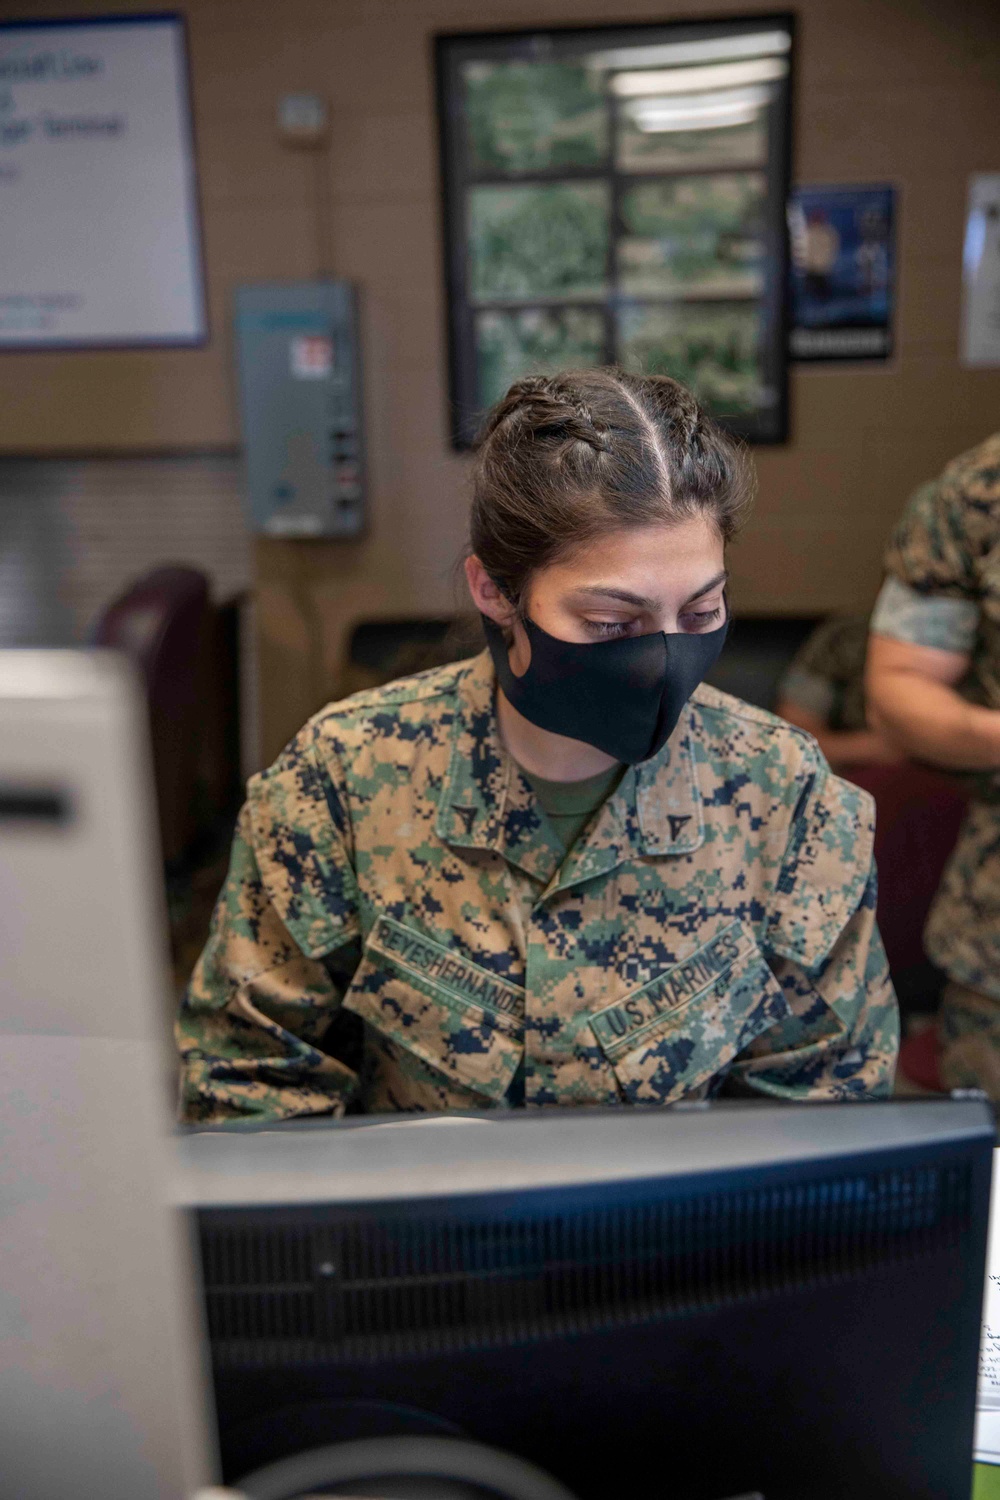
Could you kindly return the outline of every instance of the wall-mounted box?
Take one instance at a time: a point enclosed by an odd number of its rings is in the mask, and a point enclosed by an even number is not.
[[[364,529],[365,493],[355,292],[351,285],[341,281],[244,285],[236,290],[235,327],[248,518],[255,533],[281,537],[355,537]]]

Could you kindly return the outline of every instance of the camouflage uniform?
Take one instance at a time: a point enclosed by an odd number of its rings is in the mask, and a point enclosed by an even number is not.
[[[567,855],[497,734],[492,664],[484,655],[350,698],[317,714],[268,771],[252,779],[208,944],[193,976],[179,1019],[185,1115],[196,1120],[333,1112],[509,1107],[516,1074],[528,1105],[659,1104],[733,1087],[785,1098],[851,1099],[889,1092],[897,1044],[897,1013],[875,917],[871,802],[866,794],[833,776],[809,736],[716,690],[700,687],[661,754],[627,773]],[[363,1041],[354,1069],[332,1056],[328,1027],[337,1008],[354,1016]]]
[[[816,714],[832,731],[859,731],[866,727],[864,692],[864,678],[869,622],[867,615],[831,618],[817,626],[794,657],[778,688],[778,701],[784,698]]]
[[[916,491],[893,535],[886,557],[887,576],[872,618],[872,631],[898,640],[970,656],[971,669],[960,690],[965,698],[1000,711],[1000,433],[952,461],[939,479]],[[949,978],[941,1008],[945,1081],[952,1086],[980,1084],[1000,1098],[1000,873],[1000,775],[987,773],[969,778],[974,797],[929,916],[925,934],[926,951]]]

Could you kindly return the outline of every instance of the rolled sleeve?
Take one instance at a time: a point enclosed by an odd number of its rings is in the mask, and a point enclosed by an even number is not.
[[[980,612],[979,605],[972,600],[922,592],[894,577],[885,579],[871,618],[871,629],[873,633],[911,644],[967,655],[971,653],[976,639]]]
[[[979,565],[983,545],[982,524],[962,461],[957,459],[939,479],[916,489],[893,533],[885,558],[886,578],[872,618],[872,632],[911,644],[967,655],[974,647],[980,616],[982,593]]]

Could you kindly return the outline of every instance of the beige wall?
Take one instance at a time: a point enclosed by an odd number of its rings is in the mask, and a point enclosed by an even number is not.
[[[357,543],[259,542],[256,551],[265,750],[270,754],[336,687],[346,632],[358,617],[450,610],[452,564],[463,542],[465,464],[448,450],[436,141],[429,39],[436,30],[733,14],[733,0],[687,0],[679,10],[648,0],[493,0],[488,6],[472,0],[188,0],[213,341],[198,353],[0,356],[0,450],[72,451],[132,445],[148,449],[231,448],[236,439],[229,359],[229,294],[233,283],[254,278],[311,276],[322,267],[357,281],[361,291],[371,495],[369,533]],[[732,556],[736,605],[749,612],[811,612],[865,606],[877,585],[882,539],[911,487],[1000,423],[1000,371],[961,371],[957,357],[962,221],[968,173],[1000,168],[1000,4],[995,0],[800,0],[794,172],[802,182],[894,181],[900,188],[898,354],[889,365],[796,368],[792,380],[792,442],[757,451],[760,491],[756,517]],[[325,161],[281,148],[273,129],[275,99],[288,90],[320,90],[331,103],[332,141]],[[16,14],[106,9],[107,0],[25,5]]]

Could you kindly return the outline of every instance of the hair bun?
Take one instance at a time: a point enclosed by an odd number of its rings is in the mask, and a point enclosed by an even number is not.
[[[599,454],[610,448],[606,428],[596,421],[590,408],[579,391],[561,376],[525,376],[513,384],[502,401],[491,412],[479,440],[480,444],[486,441],[504,424],[516,424],[528,436],[535,439],[562,442],[583,442]]]

